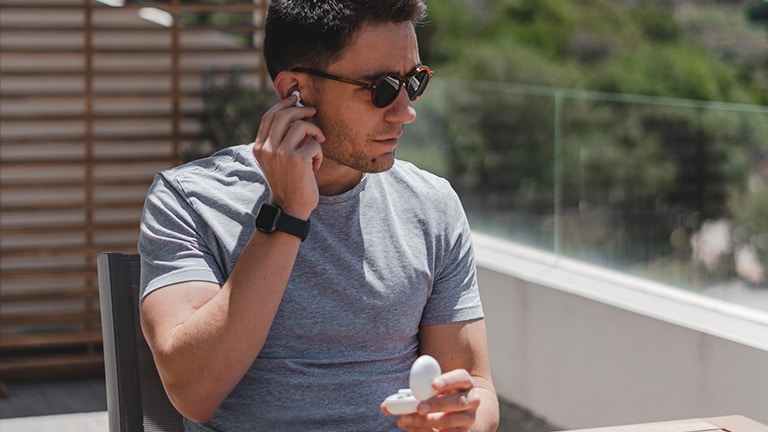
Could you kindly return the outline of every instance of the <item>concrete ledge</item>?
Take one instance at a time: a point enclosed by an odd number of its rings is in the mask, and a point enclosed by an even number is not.
[[[523,281],[545,285],[558,290],[697,330],[768,351],[768,313],[634,277],[626,274],[583,263],[480,234],[473,234],[479,266],[511,276]]]
[[[476,234],[475,244],[481,293],[486,311],[493,374],[500,396],[530,409],[555,424],[571,429],[663,421],[684,418],[705,418],[737,413],[764,423],[768,422],[768,326],[768,314],[552,255],[547,253]]]
[[[107,412],[99,412],[68,414],[4,419],[0,419],[0,429],[4,432],[101,432],[108,431]]]

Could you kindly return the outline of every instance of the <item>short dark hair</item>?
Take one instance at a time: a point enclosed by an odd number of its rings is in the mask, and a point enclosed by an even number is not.
[[[411,22],[415,26],[421,24],[426,17],[427,8],[423,0],[271,0],[265,24],[264,49],[264,56],[269,74],[273,80],[279,72],[299,66],[319,69],[323,69],[337,58],[349,44],[351,39],[362,26],[368,24]]]

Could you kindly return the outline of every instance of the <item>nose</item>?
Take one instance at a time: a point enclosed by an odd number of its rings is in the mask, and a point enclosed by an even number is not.
[[[407,124],[413,122],[416,118],[416,112],[412,105],[404,86],[401,86],[400,90],[396,99],[390,106],[388,106],[385,115],[385,119],[390,122],[396,123]]]

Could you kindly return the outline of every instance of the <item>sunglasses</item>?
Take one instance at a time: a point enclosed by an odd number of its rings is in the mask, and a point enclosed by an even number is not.
[[[372,83],[350,79],[307,68],[297,67],[290,70],[293,72],[301,72],[361,87],[372,92],[372,101],[375,106],[379,108],[383,108],[388,106],[394,102],[403,86],[405,86],[408,96],[411,101],[416,101],[424,92],[430,79],[434,73],[428,66],[419,66],[404,77],[394,73],[388,73],[378,78]]]

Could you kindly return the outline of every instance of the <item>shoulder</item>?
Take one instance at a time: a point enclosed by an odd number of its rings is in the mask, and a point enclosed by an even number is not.
[[[188,198],[203,196],[215,200],[227,197],[237,197],[240,191],[247,193],[256,193],[265,189],[267,184],[262,172],[253,155],[252,144],[229,147],[221,150],[210,156],[159,172],[155,179],[153,190],[158,187],[163,188],[169,188]]]
[[[228,147],[220,150],[210,156],[195,160],[160,172],[159,175],[168,181],[177,182],[192,179],[199,181],[222,179],[232,176],[236,177],[242,174],[244,170],[260,172],[254,158],[252,148],[252,144]]]
[[[382,176],[382,182],[392,202],[397,203],[433,223],[452,225],[461,221],[465,218],[462,204],[457,194],[451,185],[446,179],[420,168],[409,162],[398,160],[392,168]]]
[[[147,195],[147,204],[163,207],[186,208],[191,205],[198,212],[204,213],[208,209],[222,210],[225,206],[229,212],[246,214],[251,211],[255,201],[268,190],[268,185],[253,155],[251,145],[242,145],[224,149],[208,157],[190,162],[158,173]]]

